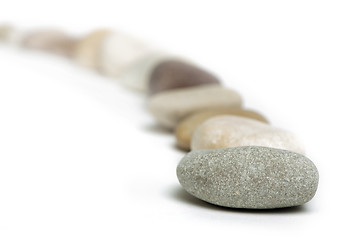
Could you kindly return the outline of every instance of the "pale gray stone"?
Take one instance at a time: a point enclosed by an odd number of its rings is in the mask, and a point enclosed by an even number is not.
[[[234,208],[263,209],[281,208],[301,205],[311,200],[315,194],[317,189],[319,176],[317,169],[310,159],[300,154],[285,150],[256,146],[246,146],[242,147],[208,150],[198,150],[190,152],[182,159],[177,168],[177,175],[180,183],[187,192],[200,199],[216,205]]]

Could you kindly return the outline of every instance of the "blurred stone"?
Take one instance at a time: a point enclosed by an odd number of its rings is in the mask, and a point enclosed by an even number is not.
[[[211,108],[223,108],[227,107],[236,108],[241,108],[242,100],[239,94],[234,91],[219,85],[207,84],[209,85],[202,85],[195,87],[185,88],[166,91],[154,95],[149,99],[148,108],[159,124],[169,129],[173,129],[181,119],[192,113]]]
[[[191,150],[225,148],[243,146],[262,146],[287,150],[304,154],[305,152],[303,145],[293,134],[285,130],[273,127],[267,124],[255,120],[242,117],[226,115],[222,115],[211,118],[202,123],[194,132],[191,142]]]
[[[175,130],[175,134],[177,141],[179,147],[185,150],[190,150],[191,140],[193,133],[198,126],[208,119],[220,115],[234,115],[242,117],[250,118],[256,120],[266,123],[268,122],[263,116],[256,112],[249,110],[242,109],[236,108],[220,108],[218,109],[211,109],[197,112],[188,116],[179,122]]]
[[[174,60],[169,60],[162,62],[154,68],[150,77],[149,86],[149,94],[155,94],[163,91],[180,88],[184,88],[206,84],[210,84],[212,83],[217,84],[220,82],[215,76],[208,72],[198,67],[186,62]]]

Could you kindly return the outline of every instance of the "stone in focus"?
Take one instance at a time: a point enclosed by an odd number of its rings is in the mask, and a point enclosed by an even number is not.
[[[233,208],[262,209],[268,209],[289,207],[301,205],[311,200],[315,194],[317,189],[319,177],[317,169],[311,160],[300,154],[284,150],[256,146],[241,147],[209,150],[199,150],[190,152],[182,159],[177,168],[177,176],[180,183],[187,192],[200,199],[216,205]]]
[[[48,29],[50,30],[43,30],[31,32],[24,35],[21,44],[24,48],[39,50],[65,56],[72,56],[76,43],[76,39],[74,39],[62,31],[53,29],[54,30]]]
[[[105,38],[109,35],[110,31],[105,29],[100,29],[102,30],[97,30],[89,34],[80,40],[78,42],[76,46],[74,55],[77,62],[81,65],[85,67],[96,69],[98,68],[99,64],[100,57],[102,45]]]
[[[289,132],[252,119],[242,117],[226,115],[222,115],[211,118],[202,123],[194,132],[191,141],[191,150],[206,149],[212,149],[245,146],[262,146],[283,149],[304,154],[305,150],[303,146],[296,136]]]
[[[221,82],[215,76],[208,72],[198,67],[186,62],[175,60],[168,60],[161,63],[155,67],[151,74],[149,84],[149,94],[155,94],[164,91],[179,88],[184,88],[206,84],[210,84],[212,83],[217,84]]]
[[[220,115],[234,115],[249,118],[263,122],[267,124],[267,120],[263,116],[256,112],[249,110],[234,108],[221,108],[219,109],[211,109],[197,112],[188,116],[179,122],[175,130],[175,136],[177,140],[177,143],[179,147],[185,150],[190,150],[191,140],[193,134],[196,128],[205,121],[210,118]]]
[[[186,88],[167,91],[153,95],[148,102],[148,108],[159,124],[169,129],[173,129],[181,119],[188,115],[198,111],[204,110],[210,108],[223,108],[227,107],[236,108],[241,108],[242,100],[239,94],[234,91],[219,85],[207,84],[209,85],[202,85],[195,87]]]

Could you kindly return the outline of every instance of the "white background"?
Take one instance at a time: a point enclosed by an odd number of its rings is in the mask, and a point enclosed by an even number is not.
[[[268,1],[196,1],[190,0],[168,1],[117,1],[90,1],[2,0],[0,10],[0,22],[10,22],[23,29],[54,26],[79,35],[100,27],[106,27],[131,33],[164,48],[191,58],[220,76],[226,85],[239,91],[245,99],[245,106],[263,113],[273,125],[287,129],[297,134],[307,146],[307,156],[314,161],[320,172],[319,190],[311,202],[300,208],[267,211],[230,210],[212,206],[191,197],[182,190],[175,175],[175,167],[185,153],[176,149],[173,135],[160,129],[145,109],[146,98],[120,86],[116,80],[109,79],[57,57],[0,45],[0,239],[34,239],[38,240],[67,239],[291,239],[312,239],[324,237],[343,239],[354,239],[354,168],[355,100],[353,83],[355,79],[355,1],[328,0]]]

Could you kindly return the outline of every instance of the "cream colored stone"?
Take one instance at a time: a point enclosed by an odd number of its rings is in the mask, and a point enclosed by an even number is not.
[[[132,37],[118,32],[116,32],[108,35],[104,40],[101,47],[100,54],[100,71],[105,75],[112,77],[118,77],[126,70],[134,64],[143,59],[154,52],[155,50]]]
[[[267,120],[263,116],[256,112],[249,110],[234,108],[221,108],[219,109],[211,109],[197,112],[188,116],[181,121],[179,123],[175,129],[175,136],[179,147],[185,150],[190,150],[191,140],[193,133],[198,126],[208,119],[220,115],[233,115],[250,118],[256,120],[267,123]]]
[[[191,144],[191,150],[206,149],[212,149],[245,146],[261,146],[280,149],[283,149],[303,154],[305,153],[304,147],[292,133],[269,125],[258,121],[242,117],[224,115],[211,118],[200,125],[195,131],[192,137]]]
[[[103,30],[98,30],[91,33],[84,37],[83,39],[79,40],[76,46],[74,55],[77,62],[81,65],[86,67],[91,68],[97,69],[99,64],[99,58],[102,44],[104,39],[109,35],[110,31],[105,29],[101,29]]]
[[[149,110],[160,124],[166,128],[173,129],[181,119],[192,113],[211,108],[223,108],[227,107],[236,108],[241,108],[242,100],[239,94],[232,90],[219,85],[210,84],[200,86],[167,91],[152,96],[149,101],[148,106]]]

